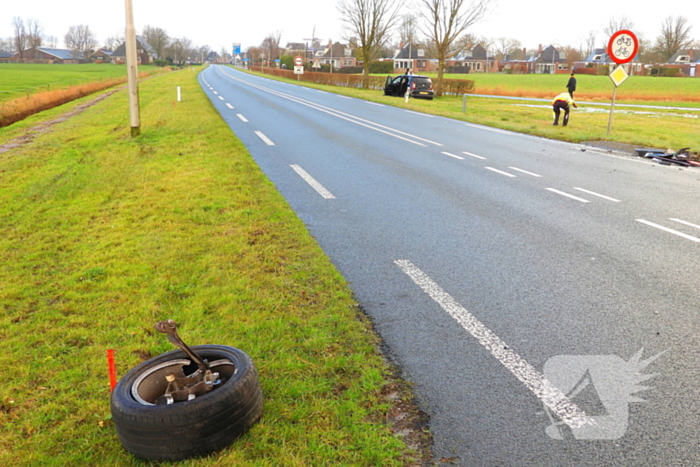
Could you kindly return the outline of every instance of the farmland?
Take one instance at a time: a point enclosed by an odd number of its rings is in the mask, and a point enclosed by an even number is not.
[[[504,95],[522,97],[550,98],[563,91],[568,80],[568,74],[531,74],[519,75],[497,74],[472,74],[468,75],[445,75],[449,78],[475,80],[476,94]],[[655,102],[667,105],[672,102],[676,105],[684,105],[700,102],[700,79],[690,78],[663,78],[644,76],[631,76],[617,89],[617,100],[629,102]],[[578,100],[610,101],[614,85],[608,76],[584,75],[576,75],[578,84],[575,95]]]
[[[114,78],[121,78],[126,76],[126,65],[102,64],[68,64],[64,65],[26,64],[20,64],[0,63],[0,102],[11,100],[38,92],[78,85]],[[138,67],[140,72],[150,72],[155,68],[152,64]]]

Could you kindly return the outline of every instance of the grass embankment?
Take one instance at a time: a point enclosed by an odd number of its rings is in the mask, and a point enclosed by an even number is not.
[[[156,321],[170,317],[182,325],[180,335],[191,345],[210,343],[233,345],[249,353],[258,367],[265,399],[263,419],[245,436],[213,458],[186,461],[186,466],[386,466],[406,464],[406,448],[385,423],[390,407],[386,393],[394,390],[388,369],[377,349],[377,340],[353,300],[349,288],[299,220],[212,107],[190,71],[180,71],[143,82],[140,89],[142,136],[129,138],[127,92],[119,92],[26,144],[0,155],[0,304],[0,365],[4,379],[0,387],[0,464],[18,466],[55,465],[145,465],[122,450],[110,418],[106,350],[115,348],[119,377],[145,359],[175,348],[152,328]],[[0,144],[17,133],[9,128],[0,131]],[[175,102],[175,86],[182,86],[184,102]],[[36,115],[21,124],[40,119]]]
[[[3,76],[3,89],[14,90],[0,92],[0,127],[8,126],[38,112],[44,111],[94,93],[126,82],[126,70],[124,66],[114,65],[57,65],[7,64],[0,66]],[[152,66],[144,66],[139,74],[141,78],[165,70]],[[26,96],[2,101],[3,96],[17,96],[25,93]]]
[[[538,102],[476,97],[467,97],[466,113],[462,111],[463,101],[461,96],[444,96],[431,101],[412,99],[407,103],[401,98],[384,96],[381,90],[368,90],[300,83],[305,86],[416,111],[548,138],[572,142],[595,141],[610,141],[638,146],[677,150],[686,147],[697,153],[700,149],[700,112],[668,109],[633,109],[617,106],[614,114],[611,133],[607,134],[609,115],[609,106],[581,104],[578,109],[573,109],[569,126],[552,126],[552,109],[549,100],[565,90],[568,75],[475,75],[467,75],[476,81],[476,94],[495,94],[495,87],[503,96],[526,97],[544,96],[545,102]],[[620,104],[662,105],[669,107],[698,107],[693,100],[700,94],[700,78],[657,78],[631,76],[618,90],[616,102]],[[575,96],[577,101],[592,100],[609,104],[612,96],[612,83],[607,76],[581,76]],[[636,96],[638,100],[625,97],[621,90],[625,87],[631,88],[637,82],[644,91]],[[608,90],[607,100],[593,97],[599,95],[606,86]],[[452,78],[466,75],[449,75]],[[587,90],[589,84],[595,91]]]

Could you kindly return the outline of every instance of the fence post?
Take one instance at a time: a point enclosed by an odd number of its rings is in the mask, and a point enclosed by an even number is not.
[[[466,113],[467,95],[465,94],[463,94],[462,111],[464,113]]]

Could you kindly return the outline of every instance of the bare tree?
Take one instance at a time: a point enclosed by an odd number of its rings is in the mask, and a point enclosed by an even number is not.
[[[597,35],[597,31],[592,30],[588,34],[583,40],[583,44],[581,52],[581,56],[587,57],[593,53],[596,47]]]
[[[205,60],[211,51],[211,49],[208,45],[204,45],[197,48],[197,53],[198,61],[203,64]]]
[[[71,26],[64,37],[64,41],[67,48],[73,51],[74,58],[78,57],[80,52],[82,52],[85,59],[94,50],[98,43],[98,42],[94,34],[87,25],[80,25],[76,26]]]
[[[446,60],[454,56],[460,50],[455,46],[458,38],[471,26],[483,18],[486,14],[490,4],[490,0],[472,0],[467,4],[465,0],[421,0],[422,7],[421,16],[424,21],[424,32],[428,39],[438,61],[438,75],[435,90],[435,96],[442,96],[442,82],[444,74]]]
[[[148,43],[154,50],[156,52],[157,58],[161,59],[165,56],[165,52],[170,42],[170,37],[164,29],[146,25],[142,33],[142,36],[146,43]]]
[[[38,20],[33,19],[29,19],[26,23],[27,45],[30,47],[41,47],[43,40],[43,28]]]
[[[0,50],[3,51],[12,51],[14,50],[13,39],[10,37],[6,38],[0,38]]]
[[[23,53],[27,48],[27,35],[25,26],[24,21],[21,17],[14,17],[13,20],[13,24],[14,34],[13,39],[15,50],[20,53],[20,58],[24,58]]]
[[[680,50],[689,48],[693,43],[690,33],[692,26],[688,24],[688,19],[680,15],[675,18],[671,17],[667,17],[662,24],[661,34],[657,37],[654,49],[663,60],[667,60]]]
[[[260,47],[263,51],[267,60],[272,61],[279,58],[279,44],[281,40],[281,31],[276,31],[276,32],[268,34],[261,44]]]
[[[604,34],[606,37],[606,43],[609,38],[616,32],[620,30],[634,30],[634,23],[625,15],[621,15],[623,16],[610,18],[607,26],[603,30]]]
[[[494,48],[497,60],[502,60],[508,55],[512,55],[515,51],[520,50],[522,46],[520,41],[514,39],[501,37],[496,40],[494,44]]]
[[[389,33],[396,23],[402,3],[389,0],[339,0],[337,8],[341,16],[341,20],[345,23],[349,34],[344,38],[348,41],[350,37],[356,37],[358,48],[356,54],[358,59],[363,60],[363,78],[362,82],[363,88],[369,88],[370,65],[389,38]]]
[[[405,45],[410,43],[415,44],[418,40],[418,35],[419,31],[418,26],[418,18],[414,15],[409,13],[402,16],[400,21],[399,30],[399,34],[400,42]]]
[[[57,48],[59,44],[59,39],[55,36],[45,36],[42,41],[42,45],[43,43],[46,47],[53,48]]]
[[[263,53],[260,47],[252,46],[248,48],[246,52],[252,66],[254,66],[258,62],[260,58],[262,53]]]
[[[111,36],[105,39],[104,46],[108,49],[113,51],[117,49],[121,44],[125,42],[125,36],[124,31],[125,30],[121,29]]]
[[[172,39],[166,53],[171,59],[174,64],[179,64],[183,63],[189,55],[192,48],[192,44],[191,40],[183,37],[184,38],[178,38]]]

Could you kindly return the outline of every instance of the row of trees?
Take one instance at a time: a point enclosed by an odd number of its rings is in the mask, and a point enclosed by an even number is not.
[[[355,57],[364,63],[365,76],[369,76],[369,64],[378,58],[390,57],[400,44],[412,43],[428,49],[433,57],[438,60],[438,77],[436,81],[436,93],[440,94],[446,61],[469,45],[481,44],[496,60],[503,60],[507,55],[519,60],[533,54],[537,50],[525,50],[518,40],[504,37],[493,39],[468,34],[468,29],[487,15],[492,7],[492,0],[419,0],[413,14],[400,15],[403,4],[387,0],[338,0],[337,8],[349,34],[344,39],[355,48]],[[661,25],[661,33],[654,40],[647,38],[643,32],[635,31],[635,25],[628,17],[623,17],[613,18],[602,28],[603,38],[599,38],[599,31],[591,31],[577,46],[553,44],[559,51],[564,53],[568,62],[582,61],[597,48],[605,48],[608,39],[616,30],[627,29],[634,31],[640,40],[639,59],[644,63],[663,63],[680,50],[700,47],[700,42],[691,37],[692,26],[684,16],[666,18]],[[268,35],[260,46],[248,48],[249,57],[254,59],[264,57],[269,60],[277,58],[281,34],[279,31]],[[398,33],[399,44],[393,42],[397,37],[394,33]]]
[[[155,51],[158,57],[177,64],[187,61],[203,61],[211,51],[209,46],[197,46],[189,39],[185,37],[179,38],[170,37],[164,29],[152,26],[146,26],[140,35]],[[21,58],[23,52],[34,47],[45,47],[58,48],[58,41],[56,37],[45,35],[41,23],[34,19],[25,20],[16,16],[12,21],[13,31],[13,36],[5,39],[0,38],[0,50],[18,52]],[[93,53],[100,44],[94,31],[88,25],[70,26],[62,41],[67,49],[80,52],[86,57]],[[101,46],[106,49],[114,50],[124,42],[124,33],[119,33],[107,38]],[[222,50],[223,54],[227,50]]]

